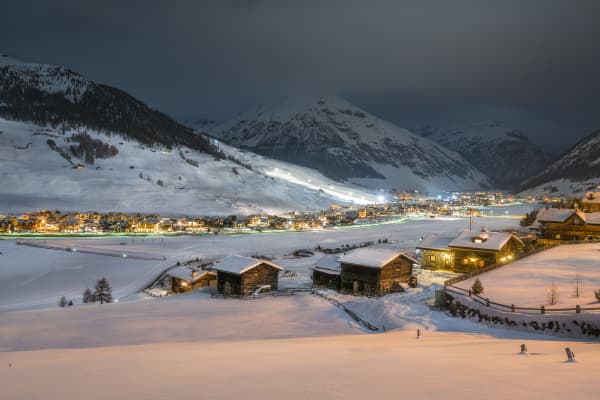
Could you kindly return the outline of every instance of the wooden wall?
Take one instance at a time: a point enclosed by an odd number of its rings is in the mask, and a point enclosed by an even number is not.
[[[312,279],[314,287],[319,287],[337,290],[338,292],[340,289],[340,275],[328,274],[322,271],[313,270]]]
[[[271,289],[274,291],[278,290],[278,282],[279,270],[267,264],[262,263],[241,275],[241,295],[246,296],[252,294],[260,285],[271,285]]]
[[[564,223],[554,223],[552,222],[546,223],[544,233],[544,238],[549,239],[556,239],[565,241],[574,240],[585,240],[586,237],[592,235],[596,236],[600,234],[600,225],[595,225],[585,224],[576,216],[572,216]],[[573,223],[576,221],[581,221],[580,223]]]
[[[454,259],[450,250],[445,251],[439,250],[421,249],[421,264],[422,268],[426,269],[435,270],[454,270]],[[432,261],[432,255],[434,258]]]
[[[400,283],[407,283],[412,273],[412,261],[402,256],[400,256],[395,259],[381,268],[375,268],[342,263],[341,266],[341,276],[340,289],[342,293],[353,293],[370,296],[379,296],[395,292],[401,290]]]
[[[236,274],[221,271],[217,271],[217,292],[226,296],[237,295],[241,295],[241,276]]]

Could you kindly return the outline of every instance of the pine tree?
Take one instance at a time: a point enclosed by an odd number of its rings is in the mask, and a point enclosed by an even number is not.
[[[62,296],[59,301],[59,306],[64,308],[67,304],[67,300],[65,296]]]
[[[82,302],[85,303],[93,302],[95,301],[94,296],[92,292],[89,288],[86,288],[83,294]]]
[[[478,295],[484,292],[484,288],[479,278],[476,278],[475,282],[473,284],[471,289],[474,294]]]
[[[112,302],[112,289],[109,284],[108,280],[104,277],[97,281],[95,288],[94,298],[100,301],[101,304],[106,303]]]

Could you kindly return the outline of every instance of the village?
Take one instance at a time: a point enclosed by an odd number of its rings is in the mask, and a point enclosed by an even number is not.
[[[289,256],[311,258],[317,252],[325,253],[309,267],[311,273],[310,280],[305,287],[295,287],[290,289],[330,289],[340,293],[371,297],[377,297],[404,292],[407,287],[416,287],[419,272],[425,270],[454,274],[453,284],[460,281],[462,276],[472,277],[511,263],[527,256],[562,244],[579,243],[592,243],[600,241],[600,192],[589,192],[579,201],[573,203],[581,205],[581,209],[544,208],[531,212],[538,217],[520,232],[512,230],[497,231],[468,229],[452,234],[432,234],[421,238],[415,247],[415,251],[398,249],[386,239],[333,249],[325,249],[319,246],[314,249],[298,250]],[[253,257],[233,255],[217,261],[192,260],[167,271],[146,293],[156,296],[184,293],[203,288],[209,288],[212,295],[241,298],[274,293],[280,289],[279,277],[286,268],[265,255]]]
[[[333,205],[329,209],[308,213],[302,213],[293,211],[280,215],[265,214],[244,216],[231,215],[225,216],[200,216],[196,217],[184,216],[177,217],[116,212],[62,212],[58,210],[46,210],[26,212],[18,215],[0,215],[0,234],[25,234],[32,233],[45,235],[62,234],[188,234],[240,232],[271,230],[290,231],[298,231],[383,222],[404,217],[419,217],[454,216],[459,217],[484,215],[486,207],[532,201],[537,199],[521,199],[499,192],[454,192],[432,197],[418,192],[392,192],[392,201],[367,206]],[[556,202],[560,199],[545,198],[540,200],[547,202]],[[487,215],[492,216],[494,211],[489,210]]]

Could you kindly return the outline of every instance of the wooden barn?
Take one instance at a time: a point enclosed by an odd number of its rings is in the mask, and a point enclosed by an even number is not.
[[[337,255],[326,255],[316,262],[312,269],[313,271],[312,275],[313,287],[333,289],[339,291],[341,283],[341,269],[339,260]]]
[[[185,266],[182,266],[171,269],[167,274],[168,283],[165,285],[169,287],[172,292],[177,293],[183,293],[209,286],[216,286],[216,273],[212,271],[201,270],[190,268]]]
[[[379,296],[404,290],[400,283],[407,283],[411,277],[413,265],[418,264],[417,261],[401,252],[392,249],[370,248],[360,248],[344,255],[339,259],[341,271],[340,280],[340,289],[342,293],[350,293],[371,296]]]
[[[551,241],[567,241],[586,240],[600,238],[600,212],[583,212],[570,209],[551,209],[543,209],[539,211],[535,224],[541,238]]]
[[[213,266],[213,270],[217,271],[217,293],[229,296],[247,296],[252,294],[261,286],[269,285],[271,290],[278,290],[278,277],[279,273],[283,268],[275,264],[265,260],[239,256],[229,256]]]
[[[478,233],[474,233],[469,231],[463,231],[447,245],[453,253],[454,261],[454,271],[463,273],[470,272],[491,265],[503,262],[509,262],[526,250],[523,241],[513,234],[506,232],[489,232],[483,231]]]
[[[595,212],[600,212],[600,192],[592,192],[590,191],[585,194],[581,201],[582,211],[590,213]]]
[[[448,246],[450,242],[454,239],[454,236],[449,236],[434,234],[423,239],[416,248],[420,254],[421,267],[425,269],[436,270],[454,270],[454,257],[451,250]]]

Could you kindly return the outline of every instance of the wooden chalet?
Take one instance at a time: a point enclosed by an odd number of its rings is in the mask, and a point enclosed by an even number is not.
[[[312,275],[313,287],[333,289],[339,291],[341,287],[341,269],[339,260],[337,255],[325,255],[316,263],[312,269],[313,271]]]
[[[344,255],[339,259],[341,272],[340,277],[340,289],[342,293],[349,293],[373,296],[379,296],[403,290],[401,283],[407,283],[411,277],[413,265],[418,264],[417,261],[401,252],[392,249],[370,248],[360,248]]]
[[[550,241],[574,241],[581,240],[600,239],[600,212],[584,212],[571,209],[559,209],[551,208],[549,209],[543,209],[539,211],[535,225],[540,238]]]
[[[229,296],[246,296],[250,295],[261,286],[270,285],[271,290],[278,290],[278,277],[279,273],[283,268],[275,264],[265,260],[239,256],[230,256],[215,264],[212,269],[217,272],[217,293]]]
[[[167,273],[167,281],[165,286],[169,287],[172,292],[177,293],[183,293],[210,286],[216,286],[217,280],[216,276],[217,276],[216,272],[196,269],[184,266],[180,266],[172,269]]]
[[[600,212],[600,192],[593,192],[589,191],[591,192],[586,192],[585,196],[581,199],[582,211],[587,213]]]
[[[427,237],[416,247],[420,254],[421,267],[425,269],[436,270],[454,270],[454,257],[452,251],[448,246],[450,242],[454,239],[454,236],[447,236],[435,234]]]
[[[491,232],[483,231],[478,233],[474,233],[469,231],[463,231],[447,245],[452,251],[454,262],[454,271],[463,273],[470,272],[491,265],[504,262],[509,262],[525,251],[525,245],[522,240],[512,233],[504,232]]]

